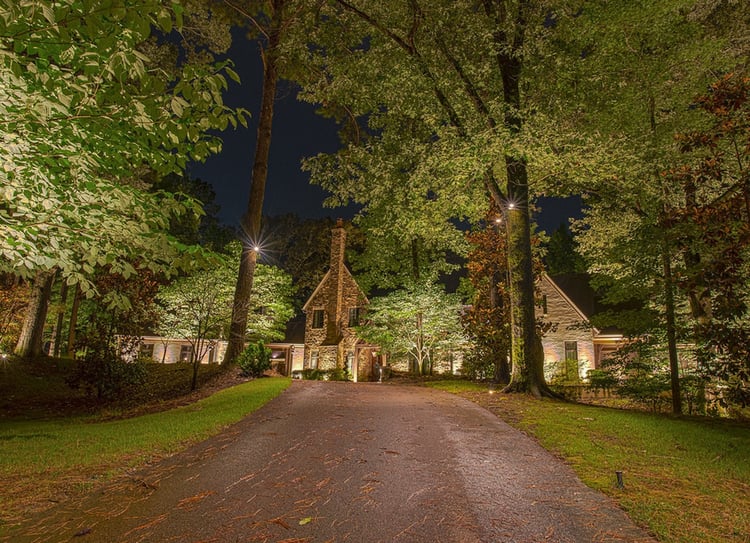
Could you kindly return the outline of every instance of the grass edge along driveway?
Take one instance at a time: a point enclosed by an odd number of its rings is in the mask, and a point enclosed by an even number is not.
[[[602,491],[616,500],[635,522],[647,528],[663,543],[750,543],[750,425],[722,419],[676,417],[548,400],[536,400],[524,395],[489,393],[487,386],[463,381],[429,382],[430,386],[458,394],[483,406],[511,425],[534,437],[541,445],[569,463],[586,486]],[[624,489],[616,487],[616,471],[623,471]]]
[[[16,522],[28,513],[45,509],[66,496],[88,491],[100,483],[166,454],[174,453],[215,434],[259,408],[283,392],[292,382],[287,378],[262,378],[225,389],[187,406],[127,419],[99,422],[86,417],[62,419],[0,422],[0,485],[4,490],[0,495],[0,536],[4,531],[3,526]]]

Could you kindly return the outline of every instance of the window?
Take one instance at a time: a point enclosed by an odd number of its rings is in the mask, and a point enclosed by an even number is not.
[[[542,297],[542,312],[543,316],[547,316],[548,314],[548,305],[547,296],[545,293]]]
[[[140,349],[140,356],[144,358],[148,358],[153,359],[154,348],[154,344],[141,344]]]
[[[179,361],[184,362],[190,362],[193,350],[192,345],[182,345],[180,349],[180,354]]]
[[[360,322],[360,308],[349,308],[349,321],[348,326],[350,327],[359,326]]]
[[[320,309],[316,309],[313,311],[312,328],[323,328],[324,320],[324,310]]]
[[[319,353],[317,350],[311,352],[310,365],[311,368],[316,369],[318,368],[319,360]]]
[[[575,383],[579,381],[578,355],[577,342],[575,341],[564,341],[565,355],[564,366],[562,369],[562,375],[565,380],[570,383]]]
[[[565,357],[565,361],[578,361],[577,341],[564,341]]]

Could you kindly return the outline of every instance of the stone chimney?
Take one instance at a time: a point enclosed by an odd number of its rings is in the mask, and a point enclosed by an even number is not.
[[[342,219],[337,219],[336,226],[331,230],[332,236],[330,258],[330,270],[334,273],[338,272],[344,264],[344,258],[346,239],[346,231],[344,228]]]
[[[344,228],[342,219],[338,219],[335,227],[331,230],[332,235],[330,257],[330,293],[327,310],[328,316],[328,323],[325,342],[328,344],[337,344],[341,338],[342,318],[344,262],[346,239],[346,232]]]

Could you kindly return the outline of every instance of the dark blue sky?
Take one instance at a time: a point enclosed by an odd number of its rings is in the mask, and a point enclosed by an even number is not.
[[[301,159],[323,152],[329,153],[336,151],[339,142],[335,123],[316,114],[312,105],[297,101],[295,91],[288,83],[282,82],[277,93],[270,158],[264,205],[264,215],[276,215],[292,212],[306,218],[329,217],[351,218],[354,212],[352,208],[336,209],[324,208],[322,203],[327,194],[320,188],[309,184],[309,175],[300,169]],[[222,135],[223,151],[207,160],[204,164],[194,164],[189,167],[189,174],[212,184],[217,195],[217,203],[221,206],[220,219],[230,226],[236,226],[247,205],[249,186],[257,128],[257,115],[260,103],[262,70],[257,44],[244,39],[241,33],[236,33],[233,46],[229,54],[242,81],[242,87],[231,81],[226,103],[233,107],[244,107],[252,113],[248,127],[228,128]],[[578,214],[578,200],[542,199],[538,204],[542,211],[537,219],[541,228],[550,233],[569,217]]]

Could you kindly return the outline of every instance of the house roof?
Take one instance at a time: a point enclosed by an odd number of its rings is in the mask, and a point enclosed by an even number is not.
[[[329,269],[324,276],[316,288],[303,306],[302,309],[303,312],[307,310],[309,305],[319,292],[322,288],[331,275],[331,270]],[[346,276],[348,276],[357,288],[363,299],[366,304],[370,303],[365,294],[359,286],[356,280],[351,273],[346,265],[343,265],[342,269]]]
[[[553,276],[547,276],[551,282],[568,300],[574,307],[586,320],[590,320],[596,314],[613,308],[603,303],[595,291],[590,285],[590,275],[583,273],[572,273]],[[597,335],[602,336],[612,335],[613,336],[622,336],[622,331],[613,326],[610,326],[603,329],[597,329]]]
[[[589,283],[589,276],[585,274],[563,274],[565,275],[547,276],[551,281],[565,296],[587,320],[596,313],[596,307],[595,292]]]

